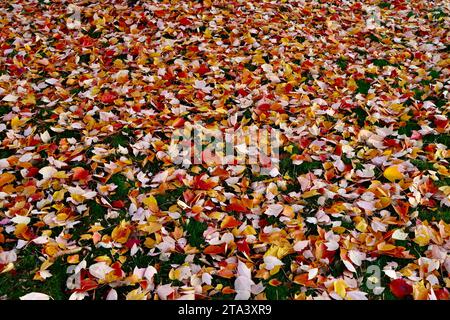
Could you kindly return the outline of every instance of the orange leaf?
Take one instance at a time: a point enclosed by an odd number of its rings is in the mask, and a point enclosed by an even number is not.
[[[397,247],[395,246],[394,245],[383,242],[377,245],[377,249],[380,251],[390,251],[395,249]]]
[[[121,243],[126,243],[131,233],[131,227],[128,222],[123,221],[119,224],[121,225],[116,226],[112,232],[111,236],[114,241]]]
[[[226,288],[225,286],[222,290],[222,293],[225,294],[232,294],[236,292],[236,291],[228,286]]]
[[[234,277],[235,276],[232,270],[224,268],[222,269],[220,269],[217,273],[218,276],[229,279]]]
[[[238,226],[241,225],[242,222],[239,221],[232,216],[230,216],[226,215],[221,224],[221,227],[222,229],[227,228],[233,228]]]
[[[316,283],[314,281],[310,280],[308,280],[308,273],[305,273],[295,276],[294,280],[294,284],[295,283],[308,287],[313,287],[313,288],[317,287]]]
[[[15,180],[15,176],[12,174],[7,172],[0,175],[0,187],[14,181]]]
[[[216,245],[211,245],[207,247],[206,247],[203,252],[205,254],[212,254],[210,255],[216,254],[220,254],[224,253],[225,245],[218,246]]]
[[[410,205],[408,202],[397,200],[397,201],[396,205],[393,205],[394,209],[399,216],[400,216],[403,221],[407,220],[408,214],[409,209]]]

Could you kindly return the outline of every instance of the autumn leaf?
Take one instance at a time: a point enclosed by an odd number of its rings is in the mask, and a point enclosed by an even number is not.
[[[404,175],[400,172],[399,167],[398,165],[394,165],[385,169],[384,173],[383,174],[389,181],[393,182],[397,180],[403,179]]]

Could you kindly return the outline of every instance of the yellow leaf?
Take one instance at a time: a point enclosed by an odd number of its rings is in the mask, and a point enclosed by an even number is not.
[[[352,91],[356,90],[357,86],[355,80],[352,78],[350,78],[347,83],[347,87]]]
[[[1,272],[0,270],[0,274],[9,272],[10,271],[14,269],[14,264],[10,262],[10,263],[7,264],[2,270]]]
[[[75,201],[80,203],[84,202],[85,199],[83,195],[79,194],[71,194],[71,198],[75,200]]]
[[[36,104],[36,100],[34,95],[32,94],[28,94],[26,98],[21,101],[26,105],[32,105]]]
[[[144,242],[144,246],[148,248],[153,248],[156,242],[155,240],[149,237],[147,238],[146,238]]]
[[[141,226],[139,226],[139,230],[143,231],[149,234],[155,233],[155,232],[159,231],[162,227],[162,225],[156,222],[150,222],[145,225]]]
[[[384,241],[383,243],[381,243],[377,245],[377,249],[381,251],[390,251],[396,248],[394,245],[385,243]]]
[[[255,235],[256,233],[255,229],[252,226],[248,225],[244,230],[242,233],[244,235]]]
[[[151,194],[150,196],[144,199],[143,202],[152,212],[157,212],[159,210],[158,207],[157,201]]]
[[[302,194],[302,198],[308,198],[318,195],[319,193],[318,191],[314,189],[315,190],[311,190],[306,192]]]
[[[126,296],[126,300],[145,300],[146,298],[146,293],[141,291],[141,289],[139,288],[134,290],[133,290],[129,292]]]
[[[64,179],[68,178],[68,175],[63,171],[60,171],[56,172],[53,176],[53,178],[60,179]]]
[[[169,279],[173,281],[174,280],[178,280],[181,274],[181,271],[178,269],[174,269],[172,268],[169,273]]]
[[[431,239],[430,235],[426,226],[422,225],[418,225],[415,231],[415,237],[413,241],[421,246],[425,246],[428,245]]]
[[[24,124],[20,121],[20,120],[18,116],[15,116],[15,117],[11,119],[11,127],[14,129],[16,129],[22,125]]]
[[[414,284],[413,285],[413,296],[414,300],[427,300],[428,298],[428,290],[425,286],[423,280],[421,280],[421,281]]]
[[[279,265],[277,265],[272,268],[274,269],[271,269],[269,273],[270,273],[271,276],[277,274],[280,270],[281,266]]]
[[[386,169],[385,170],[383,174],[389,181],[394,182],[395,180],[399,180],[403,178],[404,177],[402,173],[399,170],[399,169],[398,165],[394,165],[392,166],[391,166]]]
[[[344,280],[339,279],[341,280],[337,280],[333,283],[334,289],[334,290],[337,294],[343,298],[345,298],[346,294],[346,288],[348,287]]]
[[[365,220],[363,219],[360,221],[359,221],[355,227],[358,231],[362,232],[366,232],[368,226]]]
[[[64,199],[64,195],[66,191],[66,190],[63,189],[61,190],[56,191],[53,195],[53,199],[55,202],[62,201]]]

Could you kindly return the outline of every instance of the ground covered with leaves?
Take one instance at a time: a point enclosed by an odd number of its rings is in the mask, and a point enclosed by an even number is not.
[[[18,0],[0,2],[0,298],[7,299],[441,299],[449,299],[450,243],[449,6],[448,1],[290,1],[194,0],[178,1],[73,1],[77,8],[60,1]],[[212,128],[244,127],[252,125],[279,130],[283,135],[278,173],[259,175],[254,167],[243,165],[176,165],[167,152],[173,130],[201,122]]]

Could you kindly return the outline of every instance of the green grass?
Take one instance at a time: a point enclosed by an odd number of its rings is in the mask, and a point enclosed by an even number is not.
[[[118,186],[115,190],[115,193],[111,196],[111,200],[127,200],[128,194],[130,190],[134,185],[133,182],[128,180],[124,175],[120,174],[115,174],[109,179],[108,183],[112,183]]]
[[[0,297],[5,296],[11,300],[16,300],[26,294],[33,292],[38,292],[46,294],[57,300],[63,300],[68,298],[68,294],[65,290],[67,276],[66,271],[66,267],[59,258],[48,270],[53,274],[43,282],[37,280],[33,280],[34,275],[42,262],[38,259],[39,253],[38,248],[32,245],[28,245],[28,247],[24,248],[18,258],[18,260],[15,264],[15,271],[6,273],[0,275]]]
[[[126,147],[131,143],[131,135],[130,137],[131,132],[128,130],[123,130],[117,133],[106,138],[104,142],[110,145],[115,148],[118,148],[119,146]]]
[[[311,172],[316,169],[320,169],[323,168],[321,162],[319,161],[308,162],[304,162],[299,165],[294,165],[291,158],[290,157],[288,153],[285,158],[283,158],[280,162],[280,166],[279,170],[282,175],[289,174],[290,177],[295,178],[299,175],[304,174]]]
[[[207,229],[207,225],[206,223],[197,221],[191,218],[187,222],[184,227],[184,229],[186,232],[186,237],[188,241],[189,244],[194,247],[201,248],[201,246],[205,244],[205,240],[203,236],[203,232]]]
[[[348,63],[345,58],[341,57],[336,61],[336,63],[342,70],[346,70],[346,69],[348,65]]]
[[[437,143],[445,145],[449,148],[450,148],[450,134],[441,134],[439,135],[427,135],[422,138],[423,143],[426,144],[433,144],[431,143],[437,144]]]
[[[8,106],[3,105],[1,106],[0,107],[0,117],[8,113],[12,110],[12,108]]]
[[[397,132],[401,135],[411,136],[413,130],[420,130],[421,128],[421,126],[416,123],[418,122],[412,121],[408,121],[404,126],[399,128]]]
[[[357,122],[360,127],[363,127],[365,123],[365,119],[366,119],[368,115],[366,111],[361,107],[358,107],[352,110],[352,111],[354,115],[356,115]]]
[[[391,64],[386,60],[384,59],[376,59],[371,62],[376,66],[381,67],[383,67]]]
[[[158,204],[159,209],[162,210],[168,210],[170,206],[176,204],[177,200],[181,197],[183,193],[187,188],[185,187],[181,187],[176,189],[168,191],[164,194],[160,194],[154,195],[155,198]]]
[[[385,9],[389,9],[391,6],[392,5],[388,2],[383,2],[385,1],[381,2],[378,4],[379,7]]]
[[[417,159],[413,159],[409,161],[420,170],[422,171],[427,170],[434,170],[433,165],[432,163],[425,161],[424,161]]]
[[[357,92],[363,94],[368,94],[368,92],[370,88],[370,83],[364,80],[361,79],[355,80],[358,87]]]
[[[439,207],[437,210],[433,211],[428,209],[422,208],[418,209],[419,214],[418,216],[420,220],[425,220],[430,222],[434,221],[438,222],[442,220],[446,223],[450,223],[450,208],[448,207]]]
[[[252,72],[256,70],[258,68],[257,66],[250,63],[246,63],[245,65],[244,63],[244,67],[250,71],[252,71]]]

